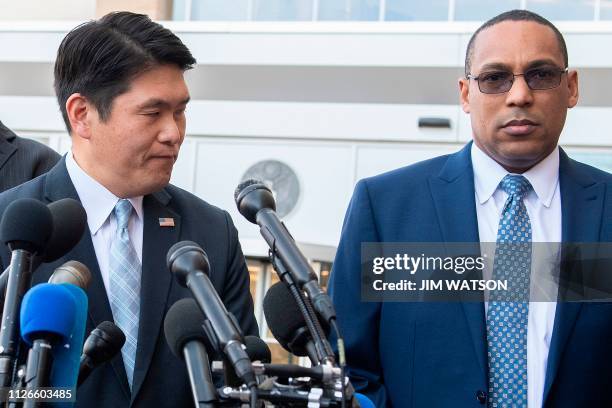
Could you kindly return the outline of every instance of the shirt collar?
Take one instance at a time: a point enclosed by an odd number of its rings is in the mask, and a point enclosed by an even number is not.
[[[90,231],[92,235],[96,234],[106,221],[113,210],[116,204],[120,199],[82,169],[75,160],[71,151],[66,156],[66,165],[69,176],[74,186],[82,204],[87,214],[87,220]],[[140,220],[143,219],[142,195],[137,197],[128,198]]]
[[[501,181],[509,172],[498,163],[486,154],[473,142],[471,150],[472,166],[473,166],[476,195],[479,203],[483,204],[489,200],[497,189]],[[559,169],[559,150],[558,145],[549,155],[529,170],[522,174],[531,184],[537,197],[546,208],[550,207],[555,191],[558,185]]]

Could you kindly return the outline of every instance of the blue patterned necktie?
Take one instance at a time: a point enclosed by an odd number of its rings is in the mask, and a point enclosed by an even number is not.
[[[110,274],[109,278],[110,296],[110,303],[116,324],[125,333],[126,341],[122,349],[122,355],[130,388],[132,384],[136,353],[139,320],[140,300],[141,265],[136,252],[130,240],[128,230],[128,222],[133,208],[131,203],[126,198],[117,202],[114,209],[117,222],[116,232],[111,242],[109,264]]]
[[[527,179],[520,175],[506,175],[499,185],[508,195],[499,223],[493,270],[493,279],[508,280],[508,293],[502,294],[490,292],[486,322],[487,330],[489,378],[489,407],[527,407],[527,328],[528,322],[530,275],[531,271],[532,233],[530,220],[523,199],[532,187]]]

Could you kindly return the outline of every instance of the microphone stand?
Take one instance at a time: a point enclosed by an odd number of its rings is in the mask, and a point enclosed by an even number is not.
[[[328,362],[334,365],[335,361],[335,357],[315,312],[310,299],[304,297],[302,293],[297,287],[291,275],[280,258],[275,255],[274,251],[270,250],[269,256],[270,260],[282,281],[287,285],[297,304],[303,316],[309,331],[314,341],[319,361],[314,364],[319,364]]]
[[[184,355],[190,382],[192,386],[192,391],[195,403],[197,408],[214,408],[217,401],[218,401],[217,392],[213,382],[208,355],[205,348],[201,343],[195,342],[188,342],[185,346]],[[191,348],[192,355],[187,352],[187,348]],[[190,355],[196,358],[189,358]],[[204,381],[199,381],[200,378]]]
[[[302,293],[297,287],[291,275],[280,258],[275,255],[275,251],[270,249],[269,256],[270,260],[278,274],[280,279],[287,285],[297,304],[304,318],[305,322],[314,342],[319,361],[313,361],[314,365],[329,363],[335,367],[335,356],[320,324],[313,306],[309,298],[304,297]],[[345,369],[343,364],[341,367],[342,383],[341,392],[342,396],[341,403],[341,407],[345,408],[347,399],[353,395],[353,390],[349,381],[347,385],[344,381]],[[347,387],[349,388],[347,394]]]

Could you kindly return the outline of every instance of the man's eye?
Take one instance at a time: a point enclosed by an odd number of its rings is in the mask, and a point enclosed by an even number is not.
[[[150,112],[146,112],[142,113],[146,116],[149,116],[154,117],[159,116],[160,112],[158,111],[152,111]]]
[[[508,73],[504,72],[492,72],[488,73],[485,73],[480,75],[480,80],[486,82],[496,82],[505,81],[508,77]]]
[[[549,79],[553,77],[555,73],[552,69],[537,69],[530,72],[530,76],[534,77],[538,79]]]

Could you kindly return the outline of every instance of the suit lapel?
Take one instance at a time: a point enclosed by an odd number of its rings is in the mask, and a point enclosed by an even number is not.
[[[14,153],[17,149],[14,144],[10,143],[6,137],[1,133],[6,133],[6,136],[14,136],[14,134],[0,123],[0,169],[5,165],[8,160]],[[10,138],[14,140],[14,137]]]
[[[442,170],[438,175],[430,178],[429,183],[438,220],[444,242],[455,242],[464,243],[479,242],[478,227],[475,203],[475,194],[473,170],[471,163],[471,142],[459,152],[450,156]],[[484,376],[487,372],[485,319],[483,302],[461,302],[472,339],[474,350]]]
[[[71,260],[77,260],[88,266],[93,277],[87,290],[88,300],[88,315],[91,327],[96,327],[103,321],[114,321],[108,298],[91,238],[91,232],[87,229],[80,241],[67,256],[62,258],[62,263]],[[71,198],[80,201],[77,193],[67,171],[64,157],[47,175],[44,190],[44,197],[49,203],[64,198]],[[130,394],[126,373],[121,355],[111,360],[111,364],[123,391],[128,399]]]
[[[139,327],[138,344],[133,381],[132,396],[133,403],[144,381],[153,357],[167,305],[168,295],[172,280],[172,276],[166,265],[166,255],[169,248],[178,241],[180,229],[180,216],[167,207],[171,196],[163,190],[157,193],[144,197],[143,204],[144,219],[141,290],[141,313]],[[160,218],[172,218],[175,226],[160,226]]]
[[[559,176],[562,210],[562,242],[567,243],[592,242],[599,242],[599,233],[601,225],[605,187],[602,183],[595,182],[592,177],[567,156],[564,151],[560,148],[560,159]],[[561,302],[557,304],[554,326],[548,358],[543,401],[545,402],[555,378],[565,346],[572,332],[582,307],[582,302]]]

